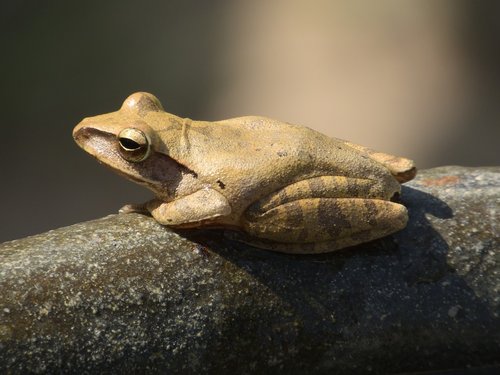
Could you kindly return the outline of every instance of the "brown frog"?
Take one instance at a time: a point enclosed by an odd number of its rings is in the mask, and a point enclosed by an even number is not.
[[[403,229],[408,221],[407,209],[396,201],[400,191],[400,184],[413,178],[417,172],[411,160],[382,153],[338,139],[328,137],[311,129],[257,116],[240,117],[216,122],[195,121],[165,112],[159,100],[151,94],[139,92],[128,97],[118,111],[84,119],[73,131],[74,140],[87,152],[120,174],[152,190],[157,197],[141,206],[125,206],[124,212],[147,211],[161,224],[176,228],[211,227],[226,228],[230,237],[264,249],[293,253],[318,253],[331,251],[379,238]]]

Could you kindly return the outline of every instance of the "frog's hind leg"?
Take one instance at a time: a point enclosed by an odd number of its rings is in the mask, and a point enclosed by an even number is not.
[[[360,198],[390,200],[395,194],[400,192],[400,185],[396,182],[390,187],[375,180],[340,176],[324,175],[298,181],[282,188],[262,198],[250,206],[247,210],[248,215],[258,215],[280,205],[293,201],[309,198]]]
[[[384,200],[376,199],[352,198],[307,198],[288,202],[270,209],[264,212],[252,211],[247,211],[243,225],[244,229],[250,236],[234,233],[229,236],[235,239],[261,248],[288,253],[322,253],[336,250],[386,236],[405,227],[408,219],[406,208],[399,204]]]
[[[413,161],[409,159],[404,158],[385,153],[379,152],[374,150],[357,144],[351,143],[347,141],[343,141],[346,145],[356,150],[365,154],[370,158],[378,162],[383,165],[390,170],[391,174],[399,181],[397,182],[403,183],[412,180],[416,175],[417,171]]]

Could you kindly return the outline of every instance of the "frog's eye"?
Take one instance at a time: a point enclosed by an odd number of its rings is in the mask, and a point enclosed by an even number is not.
[[[125,160],[132,162],[139,162],[144,160],[148,157],[150,150],[150,143],[148,137],[141,130],[133,128],[126,128],[120,132],[118,136],[118,140],[120,148],[120,153]]]

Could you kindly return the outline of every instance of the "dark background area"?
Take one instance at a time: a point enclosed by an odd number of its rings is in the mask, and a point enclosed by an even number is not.
[[[441,1],[400,2],[387,0],[371,3],[359,1],[318,2],[298,1],[209,1],[96,1],[74,2],[29,0],[2,4],[0,41],[2,48],[1,120],[2,143],[0,150],[2,165],[1,189],[0,242],[116,212],[123,204],[148,200],[150,193],[103,168],[77,147],[71,137],[71,130],[82,118],[116,110],[128,95],[136,91],[149,91],[159,97],[167,111],[190,118],[212,120],[251,114],[267,116],[312,127],[327,134],[414,159],[420,168],[451,164],[476,165],[499,165],[500,113],[499,3],[494,1]]]

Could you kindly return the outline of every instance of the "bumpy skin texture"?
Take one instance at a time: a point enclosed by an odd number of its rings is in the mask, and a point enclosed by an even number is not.
[[[216,122],[196,121],[181,118],[165,112],[157,98],[147,93],[136,93],[127,98],[119,111],[85,119],[72,131],[76,142],[86,151],[103,163],[122,175],[151,189],[158,197],[140,207],[128,207],[128,211],[146,209],[161,224],[179,228],[206,226],[228,228],[230,237],[266,249],[295,253],[315,253],[331,251],[388,235],[405,227],[408,213],[403,205],[390,201],[400,193],[400,184],[414,177],[416,169],[410,160],[381,153],[341,140],[328,137],[311,129],[257,116],[242,117]]]

